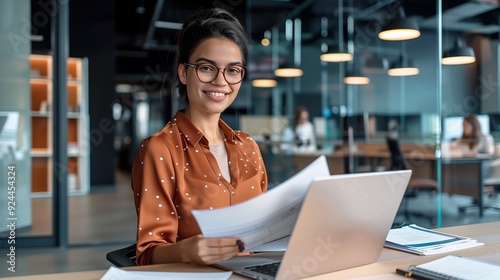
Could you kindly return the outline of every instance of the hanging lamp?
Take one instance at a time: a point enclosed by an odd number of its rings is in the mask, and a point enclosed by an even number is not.
[[[257,79],[253,79],[251,83],[253,87],[262,88],[272,88],[277,86],[277,81],[273,79],[267,78],[255,78]]]
[[[419,70],[413,63],[413,61],[407,58],[403,55],[400,55],[399,59],[392,64],[388,70],[388,75],[391,76],[410,76],[417,75],[419,74]]]
[[[294,49],[293,50],[294,58],[293,60],[295,64],[291,65],[287,63],[274,70],[274,74],[279,77],[283,77],[287,78],[294,77],[298,77],[303,75],[303,70],[298,67],[300,64],[300,55],[301,27],[300,28],[301,23],[299,19],[295,19],[295,28],[291,27],[295,30],[293,38]],[[287,20],[286,25],[287,23],[287,28],[291,28],[289,27],[294,25],[291,20]]]
[[[327,44],[322,45],[322,50],[323,52],[320,56],[320,60],[327,62],[345,62],[350,61],[354,58],[352,54],[344,50],[343,37],[343,8],[342,1],[338,1],[338,45],[325,45]]]
[[[370,83],[370,79],[362,74],[359,66],[361,66],[356,63],[359,63],[359,58],[355,58],[358,56],[354,56],[352,61],[348,62],[347,66],[351,68],[344,77],[343,82],[350,85],[365,85]],[[354,37],[354,19],[352,15],[348,17],[348,34],[349,42],[348,40],[349,51],[355,54]]]
[[[382,40],[393,41],[398,41],[409,40],[417,38],[421,35],[417,21],[413,18],[406,18],[404,10],[402,6],[399,8],[400,13],[400,17],[393,19],[391,19],[387,25],[382,28],[377,37]]]
[[[444,52],[441,60],[443,65],[460,65],[474,63],[476,59],[474,51],[471,47],[464,46],[461,39],[456,39],[454,47]]]
[[[351,71],[353,72],[348,72],[348,74],[344,77],[343,81],[345,84],[356,85],[365,85],[370,83],[370,79],[367,77],[363,75],[358,71]]]

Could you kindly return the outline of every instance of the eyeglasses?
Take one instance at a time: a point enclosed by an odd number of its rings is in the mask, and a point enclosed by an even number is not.
[[[223,76],[226,82],[232,85],[240,83],[243,79],[246,71],[246,67],[241,65],[230,65],[223,68],[220,68],[214,64],[208,63],[190,64],[192,63],[182,63],[187,67],[191,67],[196,69],[196,75],[200,81],[206,83],[210,83],[215,80],[218,76],[219,73],[222,69]]]

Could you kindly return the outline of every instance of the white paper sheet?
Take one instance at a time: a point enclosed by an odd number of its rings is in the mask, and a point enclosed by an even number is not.
[[[385,245],[387,247],[397,249],[422,255],[431,255],[454,251],[462,249],[470,248],[484,245],[483,243],[473,239],[461,236],[442,233],[424,228],[413,224],[399,228],[391,229],[388,234]]]
[[[308,188],[314,178],[320,176],[326,176],[330,175],[328,165],[325,157],[323,154],[302,170],[281,184],[261,195],[247,201],[228,207],[211,210],[193,210],[193,214],[197,221],[204,236],[207,237],[239,237],[245,244],[246,251],[251,251],[254,247],[274,241],[290,235],[293,229]]]
[[[197,280],[201,279],[216,280],[227,280],[232,275],[232,271],[222,272],[175,272],[153,271],[130,271],[121,269],[111,266],[108,270],[103,276],[100,280],[162,280],[167,279],[190,280]]]

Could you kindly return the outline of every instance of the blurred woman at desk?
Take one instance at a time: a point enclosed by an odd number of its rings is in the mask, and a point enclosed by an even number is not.
[[[313,124],[309,121],[309,112],[305,107],[301,106],[297,106],[294,118],[293,129],[287,128],[284,130],[282,140],[285,142],[295,142],[291,146],[287,143],[282,145],[282,149],[287,149],[291,147],[293,152],[298,153],[308,153],[316,151],[316,141],[315,132]]]
[[[494,150],[494,142],[493,137],[489,134],[483,135],[481,132],[481,127],[476,115],[475,114],[471,114],[463,118],[463,130],[461,138],[456,140],[452,145],[455,145],[451,149],[456,148],[462,155],[467,156],[467,155],[472,156],[479,154],[477,153],[493,154]]]

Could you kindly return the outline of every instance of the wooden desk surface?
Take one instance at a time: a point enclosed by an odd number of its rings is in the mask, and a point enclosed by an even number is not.
[[[404,277],[394,274],[395,268],[406,268],[410,265],[424,263],[444,256],[448,254],[442,254],[431,256],[419,256],[408,253],[398,251],[384,248],[379,259],[376,263],[322,275],[309,278],[314,280],[327,279],[404,279]],[[474,238],[484,243],[484,246],[453,252],[450,254],[470,257],[493,263],[500,264],[500,222],[496,222],[444,228],[438,229],[440,231]],[[14,280],[37,280],[41,279],[62,280],[97,280],[105,274],[104,270],[92,271],[44,275],[3,278]],[[162,265],[155,265],[129,268],[136,270],[163,271],[182,271],[199,272],[220,271],[216,268],[206,266],[186,264],[166,264]],[[229,279],[247,279],[247,278],[234,274]]]

